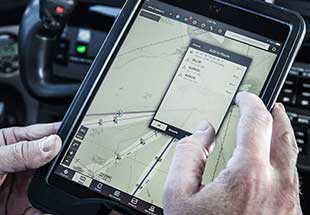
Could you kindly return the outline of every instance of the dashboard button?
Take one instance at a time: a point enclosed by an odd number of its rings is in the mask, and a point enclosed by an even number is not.
[[[67,65],[69,62],[69,54],[70,44],[69,40],[65,39],[61,39],[56,50],[55,60],[56,62],[57,63],[61,65]]]
[[[87,56],[88,49],[88,45],[86,44],[78,43],[76,46],[75,51],[76,49],[76,54],[82,56]]]

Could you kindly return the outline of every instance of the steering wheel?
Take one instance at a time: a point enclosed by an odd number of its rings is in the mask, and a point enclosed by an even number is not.
[[[123,0],[114,1],[116,0],[31,0],[25,12],[20,26],[19,35],[19,50],[20,72],[22,81],[26,88],[35,98],[46,102],[61,98],[62,99],[73,97],[79,88],[79,84],[65,83],[61,83],[53,81],[53,70],[54,56],[57,45],[63,30],[78,3],[97,3],[104,4],[108,6],[116,6],[121,7],[125,1]]]

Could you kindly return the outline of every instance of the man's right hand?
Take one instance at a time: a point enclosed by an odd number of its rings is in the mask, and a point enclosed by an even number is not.
[[[193,135],[180,141],[177,145],[174,157],[166,183],[164,197],[164,214],[169,215],[193,214],[198,215],[211,215],[215,214],[224,215],[240,215],[245,214],[256,215],[261,214],[268,215],[283,214],[298,215],[302,214],[300,206],[298,175],[296,165],[298,150],[293,131],[283,105],[276,104],[271,115],[263,103],[257,96],[247,93],[239,93],[235,101],[240,108],[241,116],[238,127],[237,140],[237,145],[232,157],[226,167],[213,182],[205,186],[201,185],[202,177],[209,153],[213,150],[215,143],[215,133],[213,128],[206,123],[199,128]]]

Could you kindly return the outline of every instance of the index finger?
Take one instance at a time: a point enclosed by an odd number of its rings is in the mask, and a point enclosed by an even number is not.
[[[238,94],[236,98],[236,102],[240,109],[240,118],[238,126],[237,135],[237,145],[232,158],[228,165],[240,165],[240,163],[248,162],[259,162],[270,163],[270,153],[272,130],[272,123],[273,119],[270,113],[267,109],[262,100],[257,96],[253,94],[243,92]]]
[[[7,145],[15,143],[22,141],[29,141],[43,138],[44,137],[54,134],[56,134],[60,125],[59,121],[58,123],[38,124],[25,127],[14,127],[3,129],[0,130],[0,145]]]

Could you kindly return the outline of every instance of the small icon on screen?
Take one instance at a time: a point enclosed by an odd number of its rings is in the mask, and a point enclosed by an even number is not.
[[[120,197],[121,192],[117,190],[118,191],[115,191],[113,195],[117,197]]]
[[[154,207],[156,206],[152,206],[148,209],[149,211],[154,213],[156,208]]]
[[[97,185],[97,189],[102,189],[103,185],[102,183],[98,183]]]
[[[78,140],[73,140],[73,142],[71,148],[78,149],[80,146],[81,142],[77,141]]]
[[[80,176],[79,181],[81,182],[85,182],[87,178],[84,176]]]
[[[132,198],[131,201],[132,204],[136,205],[137,204],[139,200],[136,198]]]

